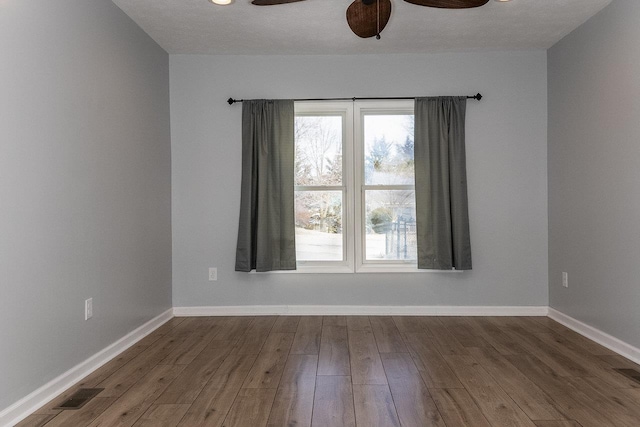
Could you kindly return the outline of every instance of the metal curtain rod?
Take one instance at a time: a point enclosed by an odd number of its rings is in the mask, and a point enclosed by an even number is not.
[[[351,98],[326,98],[304,99],[293,99],[293,101],[347,101],[370,100],[412,100],[416,97],[353,97]],[[229,105],[236,103],[241,103],[246,100],[241,99],[237,100],[230,97],[227,101]],[[484,97],[479,93],[473,96],[467,96],[467,99],[475,99],[479,101]]]

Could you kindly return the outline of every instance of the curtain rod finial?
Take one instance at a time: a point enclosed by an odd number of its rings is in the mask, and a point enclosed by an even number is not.
[[[230,104],[228,105],[231,105],[236,102],[233,98],[230,98],[226,101]]]

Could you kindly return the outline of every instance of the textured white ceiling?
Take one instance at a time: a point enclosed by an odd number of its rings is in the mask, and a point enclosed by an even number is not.
[[[358,38],[347,27],[345,12],[352,0],[311,0],[276,6],[260,7],[251,5],[249,0],[237,0],[231,6],[216,6],[205,0],[112,0],[170,54],[352,54],[421,53],[462,51],[546,49],[605,7],[612,0],[513,0],[507,3],[491,1],[481,8],[462,10],[437,9],[413,5],[400,0],[393,0],[392,14],[381,40]]]

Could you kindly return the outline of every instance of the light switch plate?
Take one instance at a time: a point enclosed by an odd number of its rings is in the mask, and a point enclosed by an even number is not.
[[[91,319],[93,315],[92,298],[88,298],[90,299],[85,300],[85,320]]]

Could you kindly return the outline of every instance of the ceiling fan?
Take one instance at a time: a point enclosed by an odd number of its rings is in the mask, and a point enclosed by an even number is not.
[[[380,40],[380,32],[384,29],[388,22],[391,14],[391,0],[355,0],[347,9],[346,16],[348,24],[352,31],[358,36],[364,38],[375,37]],[[460,9],[480,7],[486,4],[490,0],[403,0],[409,3],[422,6],[451,9]],[[253,0],[252,4],[262,6],[278,5],[296,2],[304,0]]]

